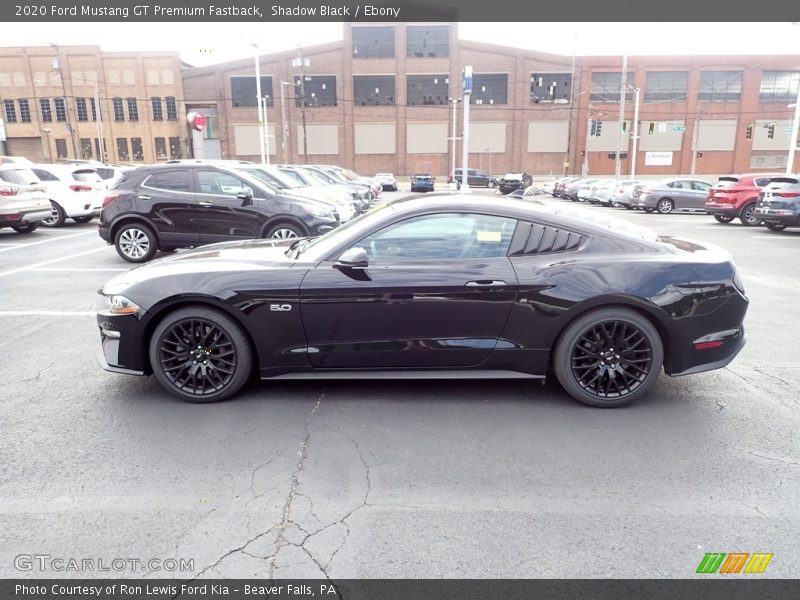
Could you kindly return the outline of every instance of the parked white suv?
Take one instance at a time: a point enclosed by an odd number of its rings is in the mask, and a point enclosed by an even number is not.
[[[397,181],[392,173],[377,173],[374,178],[382,187],[383,190],[397,191]]]
[[[83,165],[57,164],[34,164],[29,167],[45,186],[52,206],[52,212],[50,216],[42,221],[43,226],[56,227],[63,225],[67,217],[79,223],[87,222],[100,213],[107,188],[106,184],[98,174],[94,167]]]
[[[0,228],[10,227],[19,233],[30,233],[38,227],[43,219],[50,216],[50,203],[44,186],[30,169],[21,164],[9,163],[0,165]]]

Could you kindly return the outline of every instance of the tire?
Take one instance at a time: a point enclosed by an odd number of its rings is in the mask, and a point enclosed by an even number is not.
[[[86,223],[91,221],[94,217],[93,215],[84,215],[86,216],[74,217],[73,216],[73,220],[78,223]]]
[[[114,243],[116,249],[119,255],[125,260],[132,263],[141,263],[146,262],[152,259],[158,250],[158,241],[156,236],[150,227],[144,224],[136,222],[123,225],[117,232],[115,236]]]
[[[674,202],[670,199],[666,198],[658,201],[657,205],[657,209],[660,214],[667,214],[671,213],[674,209]]]
[[[783,224],[784,223],[769,222],[765,222],[765,225],[769,230],[778,232],[786,229],[787,225]]]
[[[497,186],[497,182],[493,180],[489,180],[487,183],[487,188],[492,189],[496,188]]]
[[[734,217],[725,215],[714,215],[715,220],[720,223],[725,224],[732,222],[734,219]]]
[[[635,311],[620,307],[594,309],[570,323],[560,335],[553,354],[554,369],[558,380],[564,389],[576,400],[593,407],[610,408],[625,406],[647,394],[656,382],[663,364],[663,346],[658,332],[649,320]]]
[[[39,220],[35,222],[22,225],[18,225],[12,226],[12,229],[18,233],[25,234],[30,233],[34,231],[39,227],[40,223]]]
[[[299,226],[291,223],[280,223],[275,225],[268,230],[264,236],[265,238],[276,239],[287,239],[300,237],[304,237],[308,234],[302,230]]]
[[[624,204],[626,205],[623,205],[626,210],[633,210],[634,208],[633,206],[629,204]]]
[[[149,342],[149,357],[154,376],[165,390],[187,402],[202,403],[221,401],[234,395],[248,379],[251,372],[253,353],[246,335],[240,325],[222,311],[201,306],[189,306],[170,313],[157,325]]]
[[[755,203],[749,203],[743,207],[739,214],[739,219],[743,225],[751,227],[761,225],[762,220],[756,216],[755,211],[756,206]]]
[[[652,208],[643,208],[644,212],[649,214],[653,212],[655,210]]]
[[[59,227],[63,225],[66,219],[66,215],[63,209],[58,204],[51,200],[51,215],[42,220],[41,224],[46,227]]]

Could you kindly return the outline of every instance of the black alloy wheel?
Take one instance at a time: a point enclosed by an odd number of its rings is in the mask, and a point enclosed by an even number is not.
[[[740,213],[739,218],[742,223],[747,226],[756,226],[761,225],[762,219],[756,215],[755,210],[756,206],[755,203],[750,203],[744,207]]]
[[[715,220],[720,223],[725,224],[732,222],[734,220],[734,216],[722,215],[714,215]]]
[[[622,308],[593,310],[569,325],[558,341],[554,357],[554,366],[558,380],[570,395],[583,403],[597,407],[617,407],[626,405],[646,394],[655,383],[663,364],[663,347],[657,331],[645,317],[631,310]]]
[[[163,387],[183,400],[191,402],[212,402],[226,399],[238,391],[248,378],[251,370],[252,356],[248,341],[240,326],[224,313],[205,307],[187,307],[168,315],[157,327],[151,339],[149,354],[153,373]]]

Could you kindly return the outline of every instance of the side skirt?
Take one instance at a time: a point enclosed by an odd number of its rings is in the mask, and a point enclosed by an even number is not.
[[[435,370],[431,371],[419,370],[374,371],[317,370],[310,372],[285,373],[273,376],[262,376],[262,379],[288,379],[292,380],[323,379],[535,379],[544,380],[545,376],[530,374],[507,370]]]

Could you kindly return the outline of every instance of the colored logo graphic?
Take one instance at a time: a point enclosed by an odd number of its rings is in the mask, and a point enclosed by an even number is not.
[[[696,571],[697,573],[710,574],[715,573],[726,574],[749,573],[747,574],[763,573],[774,555],[771,553],[706,553]]]

